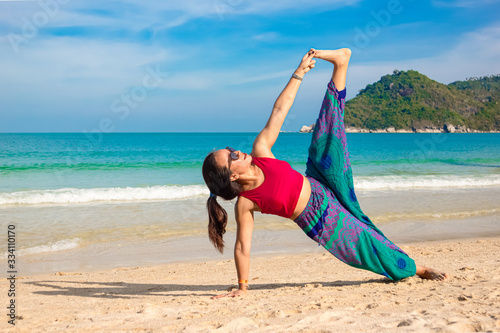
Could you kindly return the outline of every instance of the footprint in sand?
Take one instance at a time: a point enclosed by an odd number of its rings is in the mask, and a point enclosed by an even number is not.
[[[413,322],[411,320],[407,319],[408,320],[404,320],[398,323],[397,327],[402,327],[411,326]]]
[[[472,267],[463,267],[458,270],[465,271],[474,270],[474,268]]]
[[[447,326],[447,330],[448,329],[452,332],[476,332],[481,331],[481,328],[475,327],[479,325],[470,324],[472,323],[460,322],[453,322]]]

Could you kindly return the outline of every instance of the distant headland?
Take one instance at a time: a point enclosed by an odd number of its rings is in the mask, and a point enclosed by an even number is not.
[[[381,129],[370,129],[354,127],[346,126],[344,131],[347,133],[496,133],[500,132],[500,131],[482,131],[468,128],[461,125],[455,126],[451,124],[446,124],[442,127],[438,127],[434,126],[420,128],[404,129],[397,129],[392,126],[387,128]],[[313,124],[309,126],[303,125],[299,132],[302,133],[312,133],[316,124]]]

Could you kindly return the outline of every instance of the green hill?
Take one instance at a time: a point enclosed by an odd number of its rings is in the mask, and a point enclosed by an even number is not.
[[[500,131],[500,75],[495,75],[478,78],[470,78],[465,81],[457,81],[447,85],[435,81],[413,70],[405,71],[394,70],[393,74],[383,76],[378,82],[368,85],[354,98],[346,102],[345,113],[345,125],[373,130],[393,127],[397,130],[404,129],[413,130],[432,127],[441,128],[448,123],[455,126],[460,125],[474,130],[485,131]]]

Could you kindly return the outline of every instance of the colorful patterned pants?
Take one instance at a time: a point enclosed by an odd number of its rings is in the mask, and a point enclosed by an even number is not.
[[[402,250],[385,237],[382,233],[362,211],[355,195],[351,168],[343,120],[345,100],[345,89],[339,92],[332,81],[330,81],[314,131],[308,157],[306,175],[310,182],[312,191],[310,199],[304,211],[294,220],[309,237],[316,241],[336,257],[348,265],[358,268],[365,269],[385,276],[393,280],[399,280],[416,274],[416,263]]]

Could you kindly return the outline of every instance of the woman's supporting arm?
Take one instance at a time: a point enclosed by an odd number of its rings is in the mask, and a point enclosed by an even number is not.
[[[271,149],[277,138],[287,115],[295,99],[296,95],[301,83],[301,80],[292,77],[277,99],[273,107],[271,115],[265,127],[259,134],[254,142],[252,153],[253,156],[266,157],[272,157]],[[312,49],[303,57],[299,66],[294,74],[302,77],[311,69],[315,67],[315,61],[313,58],[316,50]]]
[[[243,213],[237,213],[237,234],[234,251],[234,256],[238,279],[239,280],[249,280],[250,254],[253,229],[254,216],[252,211],[247,211]],[[248,284],[239,284],[239,290],[246,292],[248,288]]]
[[[250,255],[254,218],[252,209],[254,204],[248,199],[240,197],[235,207],[235,213],[237,224],[237,232],[234,252],[234,256],[238,279],[239,280],[249,280]],[[235,291],[228,293],[212,297],[213,299],[224,297],[232,297],[245,295],[249,284],[239,284],[239,289]]]

